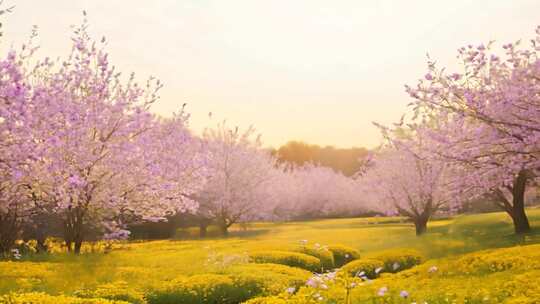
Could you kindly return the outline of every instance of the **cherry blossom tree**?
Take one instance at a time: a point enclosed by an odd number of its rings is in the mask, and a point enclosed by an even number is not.
[[[359,185],[369,201],[369,206],[375,210],[390,215],[399,215],[407,217],[414,222],[417,236],[423,234],[427,228],[427,223],[432,216],[443,209],[450,211],[457,207],[455,194],[449,191],[447,183],[447,169],[444,163],[434,161],[423,155],[421,149],[412,149],[412,147],[418,147],[418,143],[412,144],[406,141],[396,141],[391,145],[382,148],[372,159],[368,167],[358,179]]]
[[[116,181],[114,185],[117,196],[113,206],[107,206],[108,210],[114,211],[111,217],[112,221],[108,221],[109,225],[122,227],[128,224],[141,221],[165,221],[168,217],[178,213],[193,212],[198,208],[198,204],[191,197],[204,186],[207,176],[206,166],[208,158],[206,146],[202,140],[192,135],[187,128],[188,115],[183,111],[170,118],[160,118],[155,120],[152,127],[137,137],[134,142],[136,146],[129,155],[130,159],[125,159],[126,165],[123,171],[127,174],[120,180]],[[110,234],[106,237],[115,237]]]
[[[413,100],[412,104],[416,120],[432,122],[429,128],[423,123],[419,123],[418,132],[430,137],[434,144],[429,147],[430,152],[437,158],[452,164],[463,175],[457,180],[463,193],[469,193],[473,196],[483,195],[488,196],[503,210],[509,214],[513,221],[516,234],[531,230],[525,211],[524,194],[530,185],[537,184],[540,171],[540,62],[538,55],[540,48],[540,26],[536,31],[537,35],[528,48],[521,47],[521,42],[503,44],[503,56],[491,50],[494,44],[462,47],[458,50],[459,58],[463,63],[463,72],[453,73],[437,67],[434,62],[429,62],[429,71],[416,87],[406,87]]]
[[[0,220],[0,255],[8,252],[16,239],[23,219],[31,214],[34,203],[27,194],[28,178],[31,172],[30,165],[40,153],[36,138],[32,135],[32,130],[40,123],[39,118],[34,114],[36,107],[28,97],[31,93],[32,89],[27,80],[28,75],[32,73],[24,65],[27,59],[32,56],[35,48],[30,45],[24,47],[19,51],[11,50],[5,59],[0,60],[0,73],[2,77],[0,81]]]
[[[276,192],[278,206],[274,212],[279,219],[312,218],[353,215],[367,211],[363,202],[363,193],[359,189],[354,179],[347,177],[340,173],[330,168],[309,163],[302,166],[298,166],[290,165],[285,167],[280,174],[278,180],[273,187]]]
[[[2,139],[1,146],[1,160],[0,225],[14,227],[12,231],[2,229],[1,238],[7,240],[4,249],[17,237],[18,224],[27,210],[44,209],[50,210],[61,217],[67,249],[79,253],[89,229],[94,228],[103,232],[105,237],[125,237],[129,234],[123,228],[127,219],[157,220],[174,211],[197,208],[197,204],[186,196],[199,189],[204,182],[205,160],[202,142],[190,134],[187,128],[187,115],[182,112],[170,119],[162,119],[150,113],[149,108],[158,98],[157,92],[162,87],[158,80],[150,79],[144,87],[136,84],[133,73],[125,83],[109,62],[107,54],[104,50],[105,40],[95,43],[86,33],[86,22],[74,32],[72,52],[66,60],[53,62],[47,58],[31,65],[25,53],[33,53],[34,49],[27,47],[28,52],[17,55],[13,52],[0,64],[5,76],[0,82],[0,95],[2,102],[0,109]]]
[[[86,33],[85,25],[75,31],[73,48],[69,57],[56,68],[55,63],[46,61],[37,68],[33,98],[35,103],[42,106],[42,116],[47,118],[42,126],[33,130],[41,141],[44,151],[34,169],[41,169],[38,184],[44,196],[55,204],[56,212],[62,214],[66,244],[70,251],[72,243],[74,252],[79,253],[89,223],[97,223],[111,217],[117,206],[122,205],[123,183],[130,178],[130,169],[137,161],[139,147],[135,139],[148,130],[153,127],[153,118],[147,108],[156,100],[159,83],[152,89],[150,82],[146,88],[141,88],[135,83],[132,75],[126,84],[122,84],[119,76],[109,64],[107,55],[103,49],[99,49]],[[115,228],[115,225],[107,225],[106,228]]]
[[[243,132],[238,128],[230,129],[224,121],[214,129],[205,130],[203,137],[209,151],[208,170],[208,180],[203,189],[193,196],[199,204],[198,215],[203,219],[215,221],[219,226],[223,234],[227,235],[229,226],[240,221],[253,219],[262,216],[270,212],[271,196],[272,192],[270,187],[276,166],[276,160],[269,152],[261,148],[260,136],[254,137],[254,129],[250,128]]]

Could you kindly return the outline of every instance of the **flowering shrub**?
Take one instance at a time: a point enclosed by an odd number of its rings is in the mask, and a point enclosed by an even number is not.
[[[360,254],[358,250],[354,249],[354,248],[339,244],[335,244],[337,245],[332,245],[328,246],[328,249],[333,255],[335,267],[341,267],[347,263],[349,262],[360,258]]]
[[[509,248],[477,252],[456,258],[449,258],[438,260],[433,260],[413,268],[397,273],[386,273],[374,280],[365,280],[359,283],[358,278],[354,278],[351,284],[355,284],[355,288],[350,289],[351,295],[351,303],[404,304],[417,303],[442,304],[453,303],[482,304],[525,304],[540,303],[540,287],[537,279],[540,273],[540,245],[530,245]],[[318,303],[347,303],[343,298],[347,292],[346,285],[339,283],[339,274],[334,282],[324,281],[324,288],[316,288],[309,286],[303,287],[294,294],[283,293],[277,296],[254,299],[247,303],[252,304],[270,304],[293,303],[299,304]],[[493,261],[503,261],[512,260],[507,265],[512,265],[497,271],[486,271],[486,265]],[[465,264],[464,261],[473,261],[473,264]],[[479,263],[482,259],[487,263]]]
[[[111,283],[97,286],[95,289],[86,289],[75,292],[75,296],[83,298],[100,298],[112,300],[119,300],[128,302],[134,304],[143,304],[147,302],[145,302],[143,293],[132,289],[127,283],[123,281]]]
[[[86,242],[82,244],[80,251],[81,254],[94,253],[108,253],[113,250],[127,249],[129,247],[125,241],[113,240],[100,240],[98,241]],[[15,250],[20,254],[19,259],[22,257],[39,253],[38,252],[37,247],[37,242],[34,240],[30,240],[24,243],[21,239],[15,242]],[[46,253],[64,253],[67,249],[65,243],[61,238],[50,237],[45,240]]]
[[[288,299],[281,297],[277,296],[274,296],[270,297],[260,297],[254,298],[243,303],[248,304],[281,304],[296,303],[300,303],[297,301],[289,301]]]
[[[129,302],[121,301],[114,301],[103,299],[85,299],[60,295],[61,296],[54,296],[48,295],[44,293],[24,293],[22,294],[12,294],[0,296],[0,304],[129,304]]]
[[[313,247],[309,247],[305,246],[301,247],[300,252],[304,253],[305,254],[313,256],[319,259],[323,270],[329,270],[334,268],[335,267],[334,258],[332,252],[328,250],[327,246],[322,246],[316,243]]]
[[[221,303],[225,304],[230,303],[238,303],[249,299],[251,291],[245,289],[241,286],[235,286],[233,279],[227,275],[211,274],[205,274],[203,275],[197,275],[186,278],[182,277],[163,284],[163,286],[148,293],[146,297],[149,304],[153,304],[200,303]]]
[[[467,255],[461,258],[457,262],[460,266],[457,270],[463,273],[480,272],[485,273],[496,272],[500,272],[513,269],[528,268],[540,269],[540,256],[538,253],[527,249],[536,247],[534,246],[526,246],[499,250],[489,250]],[[517,255],[516,253],[516,249],[523,248]]]
[[[289,288],[297,289],[305,284],[305,283],[312,275],[312,273],[303,269],[277,264],[245,264],[232,267],[226,271],[228,275],[230,275],[237,284],[241,286],[245,286],[251,284],[256,284],[261,294],[268,295],[274,295],[282,292]]]
[[[146,298],[149,304],[186,303],[238,303],[257,296],[277,294],[284,291],[288,288],[292,288],[296,289],[305,284],[306,280],[311,276],[310,272],[301,269],[275,264],[247,264],[233,266],[227,270],[227,274],[214,274],[196,275],[189,277],[181,277],[165,283],[161,286],[147,293]]]
[[[380,297],[376,295],[378,290],[383,287],[387,287],[388,291],[385,295],[388,303],[398,303],[399,293],[405,289],[409,294],[409,302],[423,303],[425,301],[431,304],[444,303],[482,303],[487,304],[510,303],[540,303],[540,288],[537,283],[540,272],[540,244],[476,252],[457,258],[432,261],[399,273],[385,275],[357,293],[356,298],[362,301],[369,301]]]
[[[257,263],[272,263],[285,265],[293,267],[297,267],[311,271],[315,272],[320,271],[321,267],[321,263],[319,259],[310,255],[305,254],[301,253],[284,251],[258,251],[250,253],[250,258],[252,262]]]
[[[342,271],[352,276],[365,277],[372,279],[378,276],[381,271],[383,270],[384,266],[384,262],[380,260],[367,258],[363,258],[361,259],[355,260],[347,264],[342,267]]]
[[[340,303],[351,304],[351,291],[356,288],[365,284],[364,281],[371,282],[365,278],[353,278],[338,272],[328,272],[323,274],[314,274],[310,279],[306,281],[305,286],[297,290],[287,290],[279,295],[255,298],[245,303],[254,304],[270,304],[293,303],[299,304],[318,303]]]
[[[538,303],[540,300],[540,286],[538,283],[538,279],[540,276],[540,270],[536,270],[519,275],[513,278],[513,280],[502,283],[502,292],[506,294],[509,298],[513,298],[508,303],[517,304],[521,304]]]
[[[394,273],[407,269],[411,268],[422,263],[423,257],[421,253],[415,250],[409,249],[392,249],[368,255],[370,256],[367,257],[382,261],[384,264],[384,271]]]

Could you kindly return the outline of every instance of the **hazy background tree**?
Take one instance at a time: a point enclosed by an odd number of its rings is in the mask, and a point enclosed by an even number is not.
[[[352,176],[360,169],[361,165],[359,159],[365,158],[368,154],[368,150],[360,147],[344,148],[338,148],[331,146],[326,146],[322,147],[318,145],[311,144],[300,141],[289,141],[289,142],[275,150],[273,152],[280,162],[288,162],[302,166],[307,163],[311,163],[328,167],[340,172],[347,176]]]

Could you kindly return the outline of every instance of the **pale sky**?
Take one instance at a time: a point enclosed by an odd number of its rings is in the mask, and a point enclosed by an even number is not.
[[[456,49],[461,46],[494,40],[504,43],[522,38],[528,42],[539,22],[540,0],[439,1],[435,0],[219,0],[5,0],[6,5],[16,5],[14,13],[4,18],[3,50],[12,45],[18,46],[27,39],[34,24],[39,26],[40,55],[53,57],[66,54],[70,46],[70,26],[81,22],[83,9],[88,12],[90,31],[97,40],[104,36],[109,40],[110,61],[126,74],[134,70],[142,83],[150,74],[159,78],[166,84],[161,93],[162,99],[152,110],[166,116],[186,102],[192,115],[191,128],[197,132],[225,118],[232,125],[246,127],[253,124],[262,135],[266,145],[277,146],[294,139],[322,145],[375,147],[380,140],[378,132],[371,122],[389,123],[398,121],[410,100],[404,91],[403,84],[414,84],[425,72],[426,53],[446,65],[455,63]],[[214,114],[212,119],[207,118],[210,111]]]

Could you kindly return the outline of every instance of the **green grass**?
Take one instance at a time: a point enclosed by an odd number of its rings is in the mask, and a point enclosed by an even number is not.
[[[259,250],[276,250],[298,249],[300,240],[308,240],[308,247],[318,243],[322,245],[343,244],[359,250],[361,255],[380,250],[395,248],[412,248],[420,251],[428,258],[441,258],[486,249],[540,243],[540,209],[531,209],[527,211],[534,231],[526,235],[514,236],[512,224],[506,214],[496,213],[460,216],[450,219],[434,221],[430,223],[427,234],[420,237],[415,236],[414,227],[409,223],[401,223],[398,218],[342,219],[284,223],[252,223],[247,231],[234,226],[228,239],[215,238],[204,240],[173,240],[131,243],[107,254],[87,254],[80,256],[61,254],[32,256],[18,262],[0,262],[0,294],[15,291],[43,291],[51,294],[72,293],[78,290],[112,282],[123,281],[135,289],[142,290],[159,286],[165,281],[169,281],[180,276],[210,273],[227,273],[233,264],[245,262],[248,252]]]

